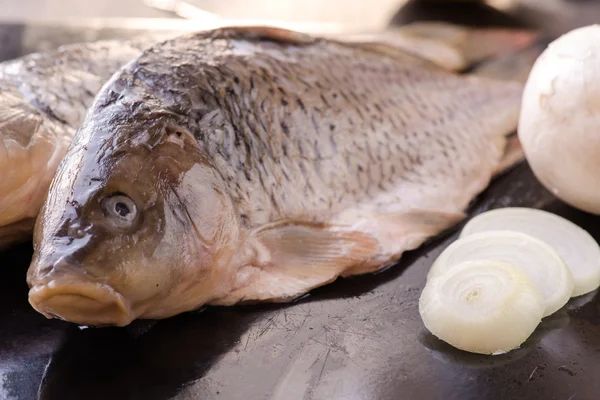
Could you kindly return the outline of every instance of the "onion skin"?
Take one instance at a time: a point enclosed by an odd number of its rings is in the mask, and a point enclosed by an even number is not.
[[[573,30],[553,41],[537,60],[530,73],[523,93],[518,131],[518,135],[528,162],[538,180],[559,199],[576,208],[594,214],[600,214],[600,136],[597,132],[600,128],[600,25],[592,25]]]
[[[519,347],[535,330],[541,321],[545,307],[543,297],[537,286],[522,272],[510,264],[489,260],[479,260],[462,263],[430,279],[423,290],[419,302],[419,311],[425,326],[433,335],[455,347],[468,352],[491,355],[504,353]]]

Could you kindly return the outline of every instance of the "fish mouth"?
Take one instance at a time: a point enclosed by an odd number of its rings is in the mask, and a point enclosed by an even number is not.
[[[57,279],[32,287],[29,292],[29,302],[35,310],[50,319],[54,318],[82,325],[101,326],[125,326],[132,322],[134,318],[131,308],[123,296],[108,285],[104,284],[88,282],[78,282]]]

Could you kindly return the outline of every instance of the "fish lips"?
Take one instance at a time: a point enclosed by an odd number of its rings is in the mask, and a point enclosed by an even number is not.
[[[106,284],[63,278],[57,278],[41,284],[34,285],[29,292],[29,302],[35,310],[50,319],[55,318],[82,325],[101,326],[125,326],[132,322],[135,318],[129,303],[122,295]]]

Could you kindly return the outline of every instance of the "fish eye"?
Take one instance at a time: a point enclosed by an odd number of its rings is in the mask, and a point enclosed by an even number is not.
[[[136,219],[138,212],[137,207],[134,201],[124,194],[119,193],[105,197],[102,201],[102,207],[105,216],[110,217],[111,221],[116,228],[126,228],[131,226]]]

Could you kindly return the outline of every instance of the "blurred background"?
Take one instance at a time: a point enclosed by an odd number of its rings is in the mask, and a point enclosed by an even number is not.
[[[49,50],[68,43],[106,39],[123,39],[148,31],[185,31],[215,28],[224,24],[238,23],[242,20],[246,23],[265,23],[312,33],[335,33],[377,31],[391,25],[400,25],[416,21],[435,20],[467,25],[485,26],[524,27],[538,29],[550,40],[577,27],[600,22],[600,2],[596,0],[96,0],[92,1],[70,0],[0,0],[0,62],[33,52]]]
[[[340,26],[347,30],[367,30],[378,29],[387,25],[393,20],[398,23],[413,19],[440,18],[455,18],[463,22],[485,24],[499,21],[499,17],[490,7],[500,9],[523,23],[541,25],[555,35],[585,24],[595,23],[600,17],[598,1],[594,0],[408,0],[184,0],[99,0],[91,1],[69,0],[1,0],[0,19],[7,21],[55,21],[67,18],[81,21],[82,18],[151,18],[192,17],[206,20],[216,16],[228,19],[250,18],[319,23]],[[461,11],[449,3],[463,3]]]

